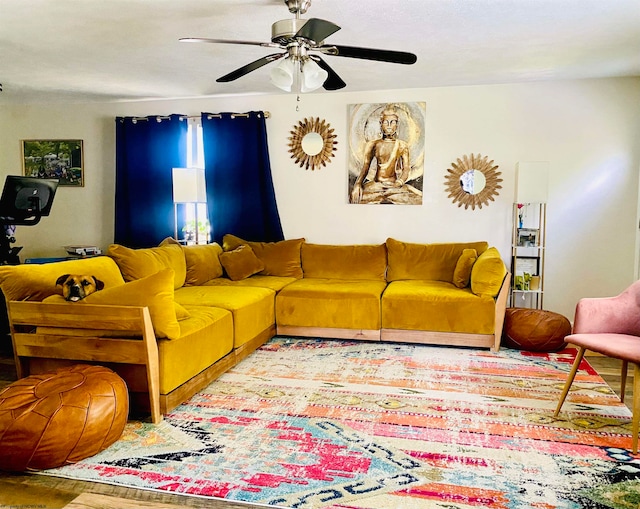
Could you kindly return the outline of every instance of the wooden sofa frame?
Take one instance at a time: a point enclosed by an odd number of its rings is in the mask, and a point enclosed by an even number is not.
[[[234,366],[275,335],[275,326],[270,327],[248,342],[237,348],[166,395],[159,392],[159,362],[158,349],[148,308],[144,307],[80,304],[72,306],[65,304],[24,301],[9,301],[7,307],[18,378],[52,370],[79,362],[106,365],[118,373],[126,381],[135,409],[150,409],[152,422],[156,423],[162,421],[162,416],[201,390],[223,373]],[[65,334],[56,334],[55,330],[42,328],[65,328]]]

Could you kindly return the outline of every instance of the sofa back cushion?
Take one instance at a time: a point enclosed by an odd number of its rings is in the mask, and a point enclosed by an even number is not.
[[[223,250],[221,246],[214,242],[210,244],[187,245],[183,245],[175,239],[171,237],[166,237],[160,244],[160,246],[169,245],[176,245],[180,246],[185,256],[186,270],[185,286],[198,286],[223,275],[223,269],[219,257]]]
[[[387,275],[387,281],[406,280],[426,280],[452,282],[456,265],[464,249],[474,249],[479,255],[488,249],[488,243],[483,241],[464,243],[443,243],[421,244],[404,242],[389,238],[386,242],[388,252],[389,264]]]
[[[506,267],[497,249],[493,247],[480,254],[473,266],[471,274],[471,289],[474,294],[484,296],[496,297],[502,285],[504,278],[507,273]]]
[[[106,256],[100,256],[84,259],[63,261],[44,264],[27,264],[12,266],[0,266],[0,286],[7,300],[21,300],[42,301],[48,296],[61,293],[60,287],[56,287],[56,280],[61,276],[67,274],[78,274],[94,276],[105,284],[105,289],[124,284],[125,282],[118,266],[112,259]]]
[[[107,255],[115,260],[122,273],[124,280],[128,282],[143,278],[154,274],[166,268],[173,269],[175,276],[174,285],[174,289],[180,288],[185,284],[186,276],[186,261],[181,246],[173,244],[163,245],[152,248],[133,249],[117,244],[111,244],[107,251]]]
[[[387,260],[387,252],[384,244],[376,245],[324,245],[304,243],[301,250],[302,268],[305,278],[321,278],[347,280],[385,280]]]
[[[224,251],[231,251],[242,245],[248,245],[262,262],[264,267],[259,274],[263,275],[302,278],[303,275],[301,265],[301,247],[304,242],[304,238],[287,240],[275,242],[261,242],[247,241],[230,234],[226,234],[223,238],[223,247]]]

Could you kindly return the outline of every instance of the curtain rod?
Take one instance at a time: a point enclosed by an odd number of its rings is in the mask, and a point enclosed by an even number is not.
[[[248,113],[231,113],[231,118],[240,117],[248,118],[250,114]],[[135,123],[138,121],[148,121],[150,117],[133,117],[131,122]],[[192,116],[181,116],[179,120],[188,119],[197,119],[201,118],[201,115],[194,115]],[[163,120],[172,118],[169,116],[153,116],[157,122],[161,122]],[[222,118],[222,114],[207,114],[207,119],[216,118]],[[263,113],[265,118],[270,118],[271,115],[269,111],[264,111]],[[124,121],[123,117],[120,122]]]

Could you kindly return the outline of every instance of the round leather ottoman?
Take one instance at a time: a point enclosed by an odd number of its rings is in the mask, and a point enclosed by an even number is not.
[[[559,350],[566,346],[564,338],[571,333],[571,325],[568,319],[562,315],[554,312],[536,309],[518,308],[507,308],[505,315],[502,342],[504,346],[515,349],[539,352],[551,352]]]
[[[100,366],[77,365],[50,373],[30,376],[14,382],[0,392],[0,470],[21,471],[28,469],[48,469],[79,461],[96,454],[115,442],[121,436],[128,417],[129,402],[126,384],[118,375],[109,369]]]

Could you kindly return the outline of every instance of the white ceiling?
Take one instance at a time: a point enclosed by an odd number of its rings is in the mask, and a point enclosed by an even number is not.
[[[272,22],[292,17],[282,0],[0,0],[0,103],[59,100],[130,100],[239,94],[282,93],[268,82],[271,63],[231,83],[216,83],[216,78],[275,50],[258,46],[178,43],[180,37],[202,37],[270,42]],[[316,17],[334,22],[343,28],[328,38],[327,43],[415,52],[419,61],[411,66],[328,56],[324,60],[348,83],[344,91],[354,91],[625,76],[640,76],[640,0],[314,0],[304,18]]]

